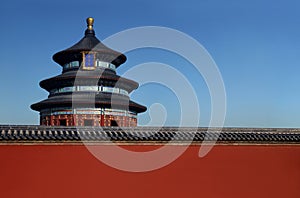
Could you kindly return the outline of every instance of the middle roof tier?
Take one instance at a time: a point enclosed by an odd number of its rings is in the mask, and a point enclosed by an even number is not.
[[[44,80],[40,82],[40,86],[44,89],[48,91],[50,91],[54,89],[73,86],[94,86],[92,85],[120,88],[125,90],[129,93],[138,88],[138,83],[132,80],[125,78],[119,76],[109,70],[96,70],[92,71],[83,71],[85,72],[77,71],[69,71],[57,76],[47,79]]]

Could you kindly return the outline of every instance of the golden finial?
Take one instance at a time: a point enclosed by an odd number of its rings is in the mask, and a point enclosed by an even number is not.
[[[93,28],[94,18],[90,17],[86,19],[88,30],[93,30]]]

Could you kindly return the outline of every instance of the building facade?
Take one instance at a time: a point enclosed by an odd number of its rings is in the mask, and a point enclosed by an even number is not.
[[[147,108],[130,100],[129,94],[138,87],[138,83],[129,79],[121,77],[116,74],[116,69],[126,61],[126,56],[107,47],[96,38],[93,26],[94,18],[87,18],[87,28],[84,36],[78,43],[67,49],[54,54],[53,59],[55,62],[62,66],[62,74],[42,81],[39,85],[50,93],[47,99],[31,105],[32,109],[40,112],[40,125],[50,126],[137,126],[137,114],[146,111]]]

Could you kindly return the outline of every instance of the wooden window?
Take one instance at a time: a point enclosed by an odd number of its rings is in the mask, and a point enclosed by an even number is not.
[[[94,120],[92,119],[85,119],[84,122],[84,126],[94,126]]]
[[[110,126],[118,126],[118,124],[116,120],[111,120],[110,123],[111,121]]]
[[[60,119],[59,121],[59,125],[62,126],[67,126],[67,122],[66,119]]]

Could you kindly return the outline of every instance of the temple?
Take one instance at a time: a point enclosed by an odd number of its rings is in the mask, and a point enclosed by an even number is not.
[[[50,93],[47,99],[31,105],[32,109],[40,112],[40,125],[53,126],[127,126],[125,127],[137,126],[137,114],[146,111],[146,107],[138,104],[130,100],[129,95],[133,90],[138,88],[138,83],[134,81],[121,77],[116,74],[116,69],[126,61],[126,56],[119,52],[112,50],[99,41],[95,36],[95,32],[93,28],[94,18],[87,18],[87,28],[84,36],[78,43],[67,49],[54,54],[53,59],[55,62],[62,66],[62,74],[42,81],[39,85]]]
[[[1,197],[73,197],[141,197],[145,198],[162,197],[198,197],[228,197],[232,198],[277,197],[300,198],[300,128],[246,128],[236,127],[232,128],[174,127],[137,127],[137,114],[146,111],[145,107],[131,101],[128,94],[139,86],[136,82],[116,75],[115,69],[127,60],[123,54],[107,48],[95,36],[92,17],[87,19],[88,26],[83,39],[73,46],[54,55],[52,59],[63,67],[62,75],[41,81],[40,86],[50,92],[48,99],[30,106],[35,110],[40,112],[40,125],[0,125],[0,143]],[[205,156],[200,156],[200,150],[208,147],[213,149]],[[110,127],[115,125],[128,127]]]

